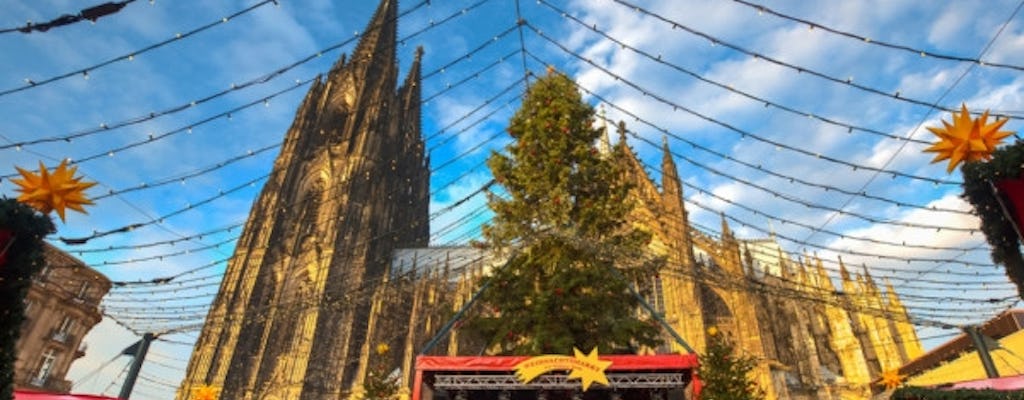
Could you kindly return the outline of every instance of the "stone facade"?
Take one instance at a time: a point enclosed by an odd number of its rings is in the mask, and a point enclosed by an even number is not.
[[[25,300],[25,319],[16,348],[18,353],[15,365],[15,388],[20,389],[66,393],[71,390],[71,382],[64,379],[73,361],[85,355],[86,347],[82,341],[85,336],[102,318],[99,308],[100,300],[111,289],[111,282],[104,276],[73,257],[50,245],[44,245],[45,268],[33,277],[33,281]]]
[[[194,387],[208,384],[221,388],[223,399],[331,399],[346,396],[351,388],[360,388],[380,301],[374,293],[385,278],[394,248],[427,245],[429,170],[420,131],[420,49],[403,85],[397,89],[398,69],[396,58],[397,1],[383,0],[350,58],[342,56],[325,78],[315,80],[299,108],[268,180],[252,209],[195,348],[178,399],[185,399]]]
[[[655,278],[652,302],[674,329],[699,353],[705,348],[705,331],[713,326],[733,337],[740,351],[761,361],[755,376],[771,399],[858,399],[871,397],[870,383],[877,380],[882,372],[893,370],[924,353],[906,310],[892,286],[886,282],[884,293],[865,268],[864,273],[851,275],[842,260],[838,260],[839,289],[819,258],[813,257],[791,260],[774,239],[737,240],[723,215],[719,236],[714,237],[691,227],[685,207],[678,171],[667,145],[663,148],[661,189],[648,175],[635,154],[630,154],[627,179],[635,184],[634,198],[638,205],[633,218],[637,226],[653,233],[652,250],[669,258],[668,268]],[[682,351],[682,347],[672,344],[668,351]],[[620,123],[619,130],[625,140],[625,126]]]

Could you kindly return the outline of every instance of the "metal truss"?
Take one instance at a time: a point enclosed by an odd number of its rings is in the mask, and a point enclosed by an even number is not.
[[[543,375],[528,383],[521,383],[514,374],[478,375],[446,374],[438,374],[434,376],[434,389],[453,390],[525,390],[548,389],[572,389],[580,387],[580,381],[576,379],[569,381],[567,375]],[[609,381],[609,387],[618,389],[635,388],[668,389],[684,387],[690,381],[681,373],[608,373],[607,377]]]

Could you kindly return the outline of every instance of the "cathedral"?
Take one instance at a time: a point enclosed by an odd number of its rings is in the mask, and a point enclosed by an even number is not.
[[[327,74],[314,82],[298,109],[269,179],[253,206],[193,352],[176,399],[185,400],[200,385],[220,388],[220,399],[363,399],[365,377],[382,365],[392,367],[407,397],[415,357],[429,345],[429,355],[479,354],[485,350],[460,335],[457,322],[445,337],[435,335],[472,296],[496,260],[484,249],[465,247],[429,247],[429,167],[420,130],[420,49],[400,86],[396,55],[397,1],[383,0],[351,57],[342,56]],[[651,251],[666,257],[669,263],[653,280],[648,303],[698,353],[704,350],[706,330],[712,326],[734,337],[740,352],[759,360],[755,377],[771,399],[867,399],[881,372],[895,369],[923,352],[907,313],[891,285],[883,282],[884,290],[866,271],[852,274],[839,260],[839,277],[833,277],[818,258],[789,259],[773,239],[745,240],[735,237],[723,217],[720,235],[714,236],[691,228],[676,165],[665,145],[660,186],[650,177],[635,153],[625,158],[637,205],[632,218],[635,225],[652,233]],[[681,352],[686,350],[668,340],[657,352]],[[608,148],[607,129],[604,140],[594,146]]]

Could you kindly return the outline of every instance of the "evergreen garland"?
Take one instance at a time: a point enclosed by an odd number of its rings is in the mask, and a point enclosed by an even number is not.
[[[1018,294],[1024,299],[1024,262],[1020,250],[1020,241],[1011,221],[1005,215],[993,190],[992,185],[1003,179],[1019,178],[1024,159],[1024,142],[1019,141],[1011,145],[995,150],[992,159],[987,162],[974,162],[966,163],[962,166],[964,197],[974,208],[981,221],[981,229],[992,248],[991,255],[993,262],[1004,265],[1008,277],[1018,288]]]
[[[700,359],[698,374],[702,384],[702,388],[700,396],[701,400],[759,400],[765,397],[764,391],[749,377],[758,363],[754,358],[735,354],[735,345],[729,336],[712,327],[708,330],[706,351]]]
[[[0,250],[7,249],[4,255],[5,262],[0,263],[0,399],[13,399],[14,364],[16,353],[16,345],[24,318],[24,299],[31,284],[31,277],[42,268],[44,263],[42,238],[56,230],[50,218],[13,199],[3,198],[0,201],[0,235],[8,239],[0,240]]]
[[[533,83],[507,129],[514,140],[503,154],[494,153],[487,162],[498,184],[505,190],[506,196],[489,195],[489,205],[496,215],[483,231],[488,246],[498,252],[515,248],[505,266],[492,272],[490,288],[481,294],[482,305],[468,319],[467,330],[479,335],[488,350],[503,354],[572,354],[574,347],[586,352],[598,347],[600,353],[633,353],[641,347],[661,344],[657,323],[638,312],[639,300],[629,291],[632,284],[642,292],[664,261],[648,255],[649,234],[635,229],[627,219],[634,206],[629,196],[632,187],[625,182],[625,143],[619,142],[614,154],[600,154],[595,145],[602,132],[594,127],[594,109],[583,101],[571,79],[560,73],[551,72]]]
[[[954,390],[944,390],[915,387],[905,387],[896,390],[889,399],[894,400],[1024,400],[1024,391],[1019,390],[1011,391],[981,390],[972,390],[968,389]]]

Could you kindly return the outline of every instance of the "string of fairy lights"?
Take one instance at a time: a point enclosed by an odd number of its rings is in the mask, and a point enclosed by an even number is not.
[[[868,36],[832,27],[824,24],[777,11],[764,5],[744,0],[731,0],[736,3],[757,10],[759,15],[766,14],[771,15],[807,26],[809,30],[817,29],[870,45],[879,46],[902,51],[921,56],[960,62],[966,62],[988,67],[1003,68],[1019,71],[1024,71],[1024,66],[997,62],[989,60],[983,60],[979,57],[973,57],[943,53],[898,43],[873,39]]]
[[[665,66],[702,82],[744,97],[762,104],[766,107],[772,107],[796,115],[816,120],[845,129],[849,132],[858,131],[895,140],[906,141],[927,145],[927,141],[902,136],[879,130],[840,121],[836,118],[822,115],[778,103],[766,98],[739,89],[730,84],[713,79],[664,58],[659,54],[652,54],[618,39],[611,35],[605,30],[600,28],[595,24],[589,24],[548,1],[540,0],[539,3],[551,9],[568,20],[583,28],[587,29],[616,44],[621,48],[642,56],[651,61]]]
[[[986,295],[987,291],[1006,283],[1000,267],[988,262],[977,228],[930,221],[918,222],[894,219],[884,210],[835,207],[750,178],[748,172],[769,176],[807,190],[847,195],[901,209],[968,217],[969,211],[899,199],[788,173],[712,146],[670,127],[635,103],[621,103],[594,87],[577,84],[583,93],[639,124],[626,129],[627,140],[654,152],[662,147],[647,132],[662,134],[671,142],[669,155],[701,171],[798,208],[826,211],[874,225],[974,235],[977,245],[934,243],[925,239],[912,241],[853,233],[763,209],[749,200],[736,201],[716,191],[712,182],[687,178],[682,181],[688,195],[686,205],[704,214],[720,215],[732,225],[782,241],[785,258],[807,260],[807,254],[786,249],[790,246],[874,261],[864,268],[875,278],[900,282],[900,295],[915,325],[940,328],[972,323],[1016,304],[1016,296]],[[441,88],[423,98],[422,105],[440,107],[461,88],[487,80],[513,83],[498,85],[452,117],[446,125],[423,137],[430,146],[433,175],[453,176],[444,183],[431,188],[431,199],[486,173],[485,150],[497,148],[507,136],[501,129],[486,128],[516,107],[522,96],[514,92],[529,81],[528,59],[543,66],[563,64],[549,61],[571,59],[603,74],[602,79],[737,134],[736,140],[750,139],[778,149],[786,157],[805,157],[846,169],[870,171],[913,184],[923,182],[945,188],[960,184],[959,180],[929,176],[899,168],[879,168],[869,163],[805,149],[797,137],[788,142],[746,129],[722,117],[706,114],[628,75],[614,72],[606,63],[582,53],[522,11],[517,0],[514,24],[500,24],[495,34],[422,76],[425,86]],[[230,258],[226,255],[217,260],[183,268],[175,274],[153,273],[151,279],[117,280],[104,305],[104,313],[137,333],[160,329],[178,334],[195,333],[205,324],[233,323],[235,316],[207,314]],[[315,78],[299,79],[266,95],[253,95],[247,90],[275,82],[289,71],[349,45],[362,36],[356,35],[293,63],[176,105],[63,134],[15,141],[0,145],[0,151],[22,149],[52,143],[69,143],[196,110],[207,110],[208,116],[191,119],[176,128],[72,158],[76,165],[107,158],[229,118],[250,118],[243,112],[304,87]],[[240,238],[241,220],[180,237],[107,245],[93,244],[93,240],[107,237],[132,238],[135,232],[227,199],[270,178],[269,174],[232,175],[235,184],[186,204],[170,207],[145,220],[95,231],[92,235],[64,239],[70,252],[100,259],[91,266],[99,268],[140,264],[186,256],[206,257],[216,249],[227,249]],[[697,70],[620,37],[548,1],[540,0],[535,8],[609,41],[622,51],[763,106],[767,112],[777,111],[842,130],[852,135],[920,145],[928,142],[778,100]],[[628,1],[614,0],[616,4],[652,20],[777,66],[894,101],[951,111],[953,107],[921,100],[783,60],[692,27]],[[451,219],[431,229],[431,244],[464,245],[480,237],[480,227],[489,219],[489,209],[479,201],[484,193],[500,191],[487,179],[431,211],[432,223],[450,215]],[[144,193],[198,179],[225,174],[243,161],[260,160],[282,144],[270,142],[187,171],[121,187],[93,197],[96,201],[128,193]],[[814,21],[795,17],[743,0],[734,2],[783,19],[855,41],[933,59],[1018,71],[1022,66],[937,52],[845,31]],[[131,61],[148,51],[187,39],[276,1],[263,1],[166,40],[81,68],[47,77],[27,77],[25,85],[0,90],[0,98],[88,73],[115,63]],[[916,250],[907,254],[855,250],[772,230],[763,221],[864,244]],[[487,0],[454,11],[399,39],[404,44],[424,33],[474,14]],[[778,277],[782,286],[757,289],[781,297],[800,298],[783,286],[807,289],[803,283]],[[460,74],[485,51],[501,45],[516,49],[498,54],[472,71]],[[509,60],[522,57],[524,76],[514,81],[505,77]],[[239,97],[241,105],[219,111],[208,111],[217,99]],[[154,375],[142,375],[152,391],[176,386]],[[840,260],[824,257],[819,260],[831,277],[839,276]],[[401,12],[399,18],[406,21],[431,5],[425,0]],[[703,235],[720,239],[721,230],[686,220]],[[1016,112],[997,111],[999,117],[1022,119]],[[113,252],[141,252],[138,256],[115,258]],[[763,257],[778,256],[753,247],[748,251]],[[702,161],[683,146],[710,157],[713,161]],[[369,287],[354,291],[352,296],[371,296]],[[660,168],[641,160],[642,166],[660,175]],[[710,286],[720,281],[692,275]],[[944,332],[924,338],[944,338],[957,333]],[[176,368],[181,359],[167,361],[166,368]],[[460,149],[457,155],[444,159],[455,145]],[[528,46],[536,37],[541,46]],[[140,301],[152,301],[152,305],[139,306]],[[195,241],[187,248],[173,247]],[[306,306],[319,306],[312,299]]]
[[[298,60],[269,72],[239,83],[231,83],[229,88],[202,96],[178,105],[121,120],[110,124],[102,122],[97,127],[73,132],[64,135],[21,141],[0,145],[0,150],[14,148],[19,150],[29,146],[54,142],[72,142],[73,140],[143,123],[152,120],[181,112],[225,96],[233,92],[240,91],[271,82],[285,73],[353,43],[363,36],[357,34],[350,38],[321,49]],[[511,31],[514,27],[499,33],[462,56],[424,75],[422,79],[427,79],[462,61],[470,59],[473,55],[495,42],[499,41]],[[442,19],[399,39],[402,42],[410,40],[421,34],[440,27],[444,24],[484,4],[487,0],[483,0],[455,12]],[[430,2],[422,2],[413,7],[400,13],[399,18],[415,11]],[[314,77],[295,81],[298,87],[312,81]],[[277,95],[273,95],[260,99],[265,106],[268,101]],[[203,124],[204,120],[191,124],[192,127]],[[222,116],[237,110],[216,114]],[[99,65],[88,68],[94,70],[100,67]]]
[[[653,18],[672,27],[673,30],[682,30],[688,33],[705,39],[714,45],[720,45],[755,58],[761,60],[805,74],[811,75],[831,82],[855,88],[868,93],[893,99],[904,102],[941,110],[947,112],[957,111],[955,107],[941,106],[928,101],[910,98],[902,95],[900,91],[890,92],[853,81],[853,77],[841,78],[765,55],[706,33],[695,29],[628,1],[622,0],[611,0],[621,5],[636,12]],[[1019,119],[1023,117],[1018,114],[996,111],[992,115],[1002,118]]]
[[[665,104],[676,110],[680,110],[706,121],[736,133],[743,139],[749,138],[773,146],[778,149],[784,149],[797,154],[812,158],[826,161],[856,170],[861,169],[887,174],[896,177],[905,178],[945,185],[959,185],[963,182],[946,179],[916,175],[894,170],[889,170],[854,162],[807,150],[798,146],[777,141],[738,127],[709,115],[704,114],[692,108],[682,105],[628,80],[623,80],[622,77],[575,52],[545,33],[539,28],[528,23],[525,25],[537,35],[570,55],[611,76],[615,77],[617,82],[621,82],[639,92],[645,97],[649,97]]]
[[[24,25],[12,28],[0,28],[0,34],[19,32],[27,34],[35,32],[45,32],[51,29],[76,23],[87,20],[94,23],[100,18],[117,13],[126,6],[137,0],[125,0],[121,1],[108,2],[85,8],[73,14],[69,14],[65,13],[60,16],[44,22],[35,22],[29,21]]]
[[[850,215],[873,223],[903,226],[917,228],[958,231],[970,233],[978,232],[976,228],[969,228],[908,223],[882,220],[877,218],[813,203],[793,197],[779,191],[742,179],[699,162],[688,156],[673,152],[673,156],[703,170],[767,193],[776,198],[784,199],[804,207],[823,209]],[[631,117],[636,121],[648,126],[664,134],[668,137],[685,142],[693,148],[702,149],[707,149],[695,143],[688,141],[683,137],[655,124],[595,93],[587,88],[577,84],[580,90],[602,101],[602,103]],[[918,247],[917,245],[900,242],[892,242],[873,238],[859,237],[827,231],[795,221],[782,218],[771,218],[781,223],[807,227],[810,229],[822,231],[839,237],[904,247]],[[756,169],[795,183],[806,183],[800,178],[773,172],[764,168]],[[831,186],[811,183],[807,185],[830,191],[845,193],[842,189]],[[928,246],[920,247],[941,250],[951,250],[966,251],[974,249],[956,247]],[[627,131],[633,136],[657,148],[654,143],[632,131]],[[941,209],[936,208],[931,211],[945,211],[966,214],[971,214],[963,210]],[[714,195],[714,193],[697,186],[692,186],[698,193]],[[880,200],[903,206],[909,204],[892,200],[876,198]],[[749,166],[749,164],[730,157],[722,157],[730,161]],[[765,214],[750,207],[746,207],[756,214],[760,215]],[[919,205],[913,208],[930,209],[930,207]],[[730,200],[719,197],[719,200],[734,203]],[[717,156],[722,153],[710,152]],[[616,76],[617,81],[623,77]],[[539,58],[535,58],[539,62],[543,62]],[[857,193],[850,193],[856,195],[864,195]]]
[[[177,33],[170,38],[149,45],[131,52],[99,62],[89,66],[50,77],[33,79],[28,77],[24,78],[24,85],[16,87],[0,90],[0,96],[4,96],[57,82],[75,76],[81,76],[88,79],[89,72],[119,62],[132,61],[140,55],[190,37],[230,21],[235,18],[243,15],[270,4],[277,4],[277,0],[264,0],[211,22],[192,29],[183,33]]]
[[[212,294],[211,293],[211,295],[212,295]]]

